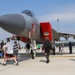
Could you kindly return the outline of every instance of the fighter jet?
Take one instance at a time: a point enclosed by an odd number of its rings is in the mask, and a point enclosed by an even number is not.
[[[20,41],[27,42],[31,40],[29,39],[33,39],[40,43],[42,43],[44,41],[45,37],[48,37],[50,41],[59,40],[60,40],[60,38],[61,36],[66,37],[67,40],[69,37],[70,36],[67,36],[72,34],[66,34],[65,36],[64,32],[62,35],[62,33],[58,33],[57,31],[53,29],[51,24],[49,23],[51,22],[42,22],[40,23],[36,18],[33,12],[29,10],[24,10],[22,13],[18,14],[9,14],[1,16],[0,17],[0,27],[9,32],[13,34],[15,34],[15,36],[17,39],[18,40],[22,40]],[[71,36],[75,36],[75,35],[73,35]]]

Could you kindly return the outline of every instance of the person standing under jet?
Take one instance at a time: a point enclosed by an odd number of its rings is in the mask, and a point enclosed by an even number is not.
[[[53,55],[55,55],[55,51],[56,47],[54,43],[52,45]]]
[[[59,45],[59,52],[62,52],[62,47],[63,46]]]
[[[50,62],[49,57],[50,49],[52,49],[51,41],[50,43],[48,36],[47,38],[46,36],[45,41],[43,45],[43,46],[45,50],[45,55],[47,60],[46,63],[49,63]]]
[[[2,48],[2,49],[4,53],[4,59],[6,55],[6,44],[5,42]]]
[[[4,40],[2,40],[1,45],[1,50],[4,44]]]
[[[4,40],[2,40],[1,45],[1,49],[0,53],[2,53],[2,57],[4,57],[4,51],[2,49],[4,44]]]
[[[29,43],[26,44],[26,48],[27,56],[29,54],[30,48],[31,47]]]
[[[69,50],[70,52],[68,53],[72,54],[72,44],[73,43],[69,42]]]

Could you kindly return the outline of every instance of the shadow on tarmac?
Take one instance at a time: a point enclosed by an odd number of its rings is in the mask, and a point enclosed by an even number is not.
[[[26,61],[32,58],[30,57],[32,56],[25,54],[27,53],[19,53],[18,62]],[[15,64],[14,63],[14,61],[11,57],[9,61],[7,61],[7,65]],[[0,63],[2,66],[3,64],[4,63]],[[4,60],[3,58],[2,60]]]
[[[20,53],[19,56],[18,61],[20,62],[25,61],[31,59],[31,56],[26,54],[27,53]]]
[[[32,56],[30,54],[28,55],[25,53],[19,53],[18,62],[27,61],[30,59],[32,59]],[[40,52],[42,53],[36,53],[36,57],[45,57],[44,53]],[[55,56],[56,55],[62,55],[67,54],[68,55],[70,53],[60,52],[56,52]],[[9,65],[14,63],[14,60],[8,60],[10,61],[6,63]],[[40,62],[42,62],[46,63],[46,60],[40,60]],[[69,59],[70,61],[74,61],[75,63],[75,59]],[[53,52],[51,52],[50,55],[53,55]],[[74,54],[73,52],[72,54]],[[1,64],[1,63],[0,62],[0,64]]]
[[[46,60],[40,60],[40,62],[42,62],[46,63]]]
[[[69,55],[70,53],[60,52],[56,52],[55,55]],[[36,57],[44,57],[45,56],[44,53],[40,52],[42,53],[36,53]],[[51,52],[50,55],[53,55],[53,52]],[[73,54],[75,54],[75,53],[71,53]]]
[[[69,59],[70,61],[74,61],[75,63],[75,59]]]

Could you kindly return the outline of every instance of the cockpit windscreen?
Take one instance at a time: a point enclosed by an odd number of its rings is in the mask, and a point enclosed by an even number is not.
[[[29,16],[34,18],[35,16],[33,12],[29,10],[25,10],[21,13],[24,13],[28,15]]]

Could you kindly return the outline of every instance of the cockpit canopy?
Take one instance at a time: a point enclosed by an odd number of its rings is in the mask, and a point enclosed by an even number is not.
[[[35,17],[34,13],[30,10],[25,10],[21,13],[23,13],[29,16],[34,18]]]

